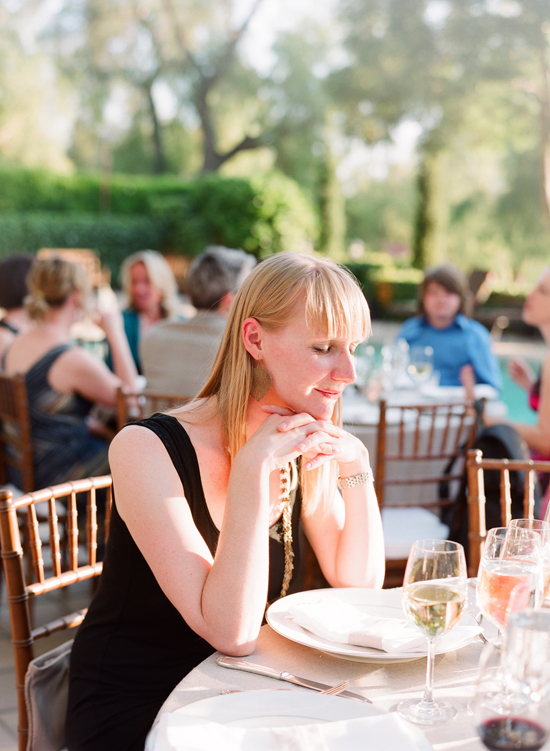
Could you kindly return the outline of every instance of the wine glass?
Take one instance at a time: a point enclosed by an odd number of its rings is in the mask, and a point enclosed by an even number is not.
[[[509,522],[509,527],[516,527],[535,531],[540,535],[542,550],[541,552],[544,582],[542,599],[545,600],[550,593],[550,522],[534,519],[514,519]]]
[[[356,380],[355,385],[357,390],[365,392],[367,391],[371,374],[374,366],[375,353],[375,349],[372,345],[368,345],[365,349],[355,353],[355,360]]]
[[[506,627],[502,663],[507,683],[515,693],[526,698],[530,701],[541,701],[550,694],[550,611],[546,610],[526,609],[510,614]]]
[[[410,622],[427,637],[428,647],[426,686],[423,698],[419,701],[415,699],[401,702],[397,708],[399,715],[415,723],[429,725],[448,721],[456,715],[456,709],[447,703],[434,701],[432,697],[435,647],[436,638],[451,629],[459,620],[464,610],[467,590],[467,572],[463,547],[457,543],[446,540],[429,539],[416,541],[413,545],[408,560],[404,579],[403,598],[405,611]]]
[[[427,347],[413,346],[409,352],[409,362],[406,370],[418,386],[426,382],[431,377],[433,370],[433,348],[428,346]]]
[[[536,696],[516,691],[502,660],[500,651],[490,644],[484,648],[480,661],[480,673],[476,687],[476,693],[472,705],[475,726],[483,744],[492,751],[509,749],[531,751],[538,751],[547,740],[550,727],[550,698],[548,694]]]
[[[502,634],[509,613],[538,604],[542,590],[542,576],[540,536],[533,530],[514,527],[498,527],[489,530],[485,541],[478,572],[476,594],[477,604],[482,613],[494,623]]]

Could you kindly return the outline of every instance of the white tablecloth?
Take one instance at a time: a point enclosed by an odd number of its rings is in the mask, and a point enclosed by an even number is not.
[[[356,691],[371,699],[376,707],[392,712],[399,701],[409,698],[421,698],[425,686],[426,659],[388,665],[357,663],[338,659],[290,641],[279,635],[266,625],[261,630],[256,650],[246,660],[334,685],[346,679],[350,681],[349,690]],[[467,714],[466,705],[473,695],[479,656],[483,644],[478,639],[458,651],[435,657],[435,698],[449,701],[458,711],[458,716],[448,723],[423,729],[435,751],[480,751],[484,748],[476,733],[471,716]],[[217,666],[215,659],[219,653],[215,653],[186,676],[174,690],[165,703],[160,712],[169,712],[195,701],[217,695],[224,689],[254,690],[287,688],[298,691],[308,691],[278,680]],[[153,751],[148,744],[145,751]]]

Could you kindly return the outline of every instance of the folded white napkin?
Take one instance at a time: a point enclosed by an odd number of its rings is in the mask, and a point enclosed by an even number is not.
[[[389,653],[427,654],[427,644],[426,637],[407,621],[404,614],[402,619],[373,616],[362,613],[355,607],[327,593],[319,601],[290,605],[288,611],[293,621],[302,627],[322,638],[332,642],[379,649]],[[454,648],[470,638],[474,638],[482,629],[476,624],[455,626],[452,630],[438,638],[438,649],[446,651]],[[401,598],[403,594],[395,592],[394,594]]]
[[[295,623],[328,641],[365,647],[372,647],[389,653],[394,652],[414,651],[426,646],[426,638],[404,619],[373,616],[362,613],[355,607],[329,594],[315,602],[289,605],[289,614]]]
[[[367,748],[371,751],[386,751],[393,748],[402,751],[427,751],[431,746],[421,731],[402,720],[394,713],[341,721],[284,727],[262,728],[242,728],[220,724],[197,718],[188,717],[176,712],[162,714],[152,744],[147,746],[149,751],[234,751],[321,751],[363,751]]]

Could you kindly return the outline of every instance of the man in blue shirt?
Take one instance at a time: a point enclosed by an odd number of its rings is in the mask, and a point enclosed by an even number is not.
[[[492,350],[491,339],[486,327],[465,316],[468,292],[466,280],[458,269],[450,265],[444,265],[426,271],[424,279],[419,289],[419,316],[408,320],[402,326],[397,337],[406,340],[410,346],[430,346],[433,350],[433,368],[440,373],[440,386],[460,386],[472,371],[477,383],[489,384],[500,392],[502,385],[498,361]]]

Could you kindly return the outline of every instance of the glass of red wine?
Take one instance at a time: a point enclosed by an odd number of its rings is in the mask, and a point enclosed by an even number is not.
[[[517,692],[508,672],[503,666],[500,651],[490,644],[485,647],[480,660],[480,674],[472,707],[476,729],[483,744],[491,751],[538,751],[548,740],[550,729],[550,694],[528,695],[524,692]]]

